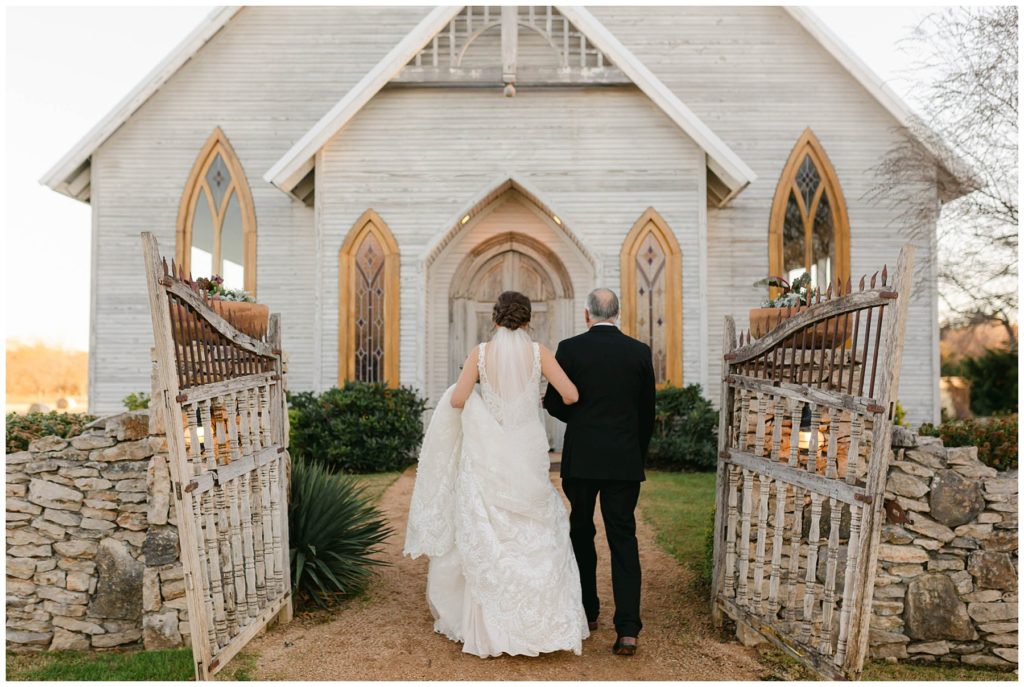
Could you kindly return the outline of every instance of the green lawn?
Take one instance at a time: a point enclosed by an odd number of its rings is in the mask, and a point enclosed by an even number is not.
[[[914,663],[901,663],[893,664],[878,660],[867,660],[864,666],[861,679],[865,681],[1012,681],[1016,681],[1016,675],[1011,672],[989,668],[950,664]],[[763,680],[780,681],[799,681],[818,680],[815,674],[773,646],[763,645],[757,649],[766,670]]]
[[[115,652],[94,653],[88,652],[65,652],[22,654],[7,653],[7,680],[129,681],[160,680],[180,681],[192,679],[194,675],[191,657],[191,650],[187,648],[157,651]]]
[[[387,488],[396,481],[402,472],[395,471],[391,472],[352,475],[352,477],[364,487],[367,494],[371,496],[374,500],[378,500]]]
[[[190,647],[156,651],[65,652],[18,654],[8,652],[6,657],[7,679],[14,681],[185,681],[194,679],[194,669]],[[218,680],[244,681],[253,679],[251,673],[256,657],[242,651],[214,678]]]
[[[710,570],[706,562],[705,549],[713,522],[715,473],[672,473],[647,470],[647,480],[641,488],[640,507],[642,515],[656,530],[656,542],[681,563],[697,573],[699,583],[706,586],[710,581]]]

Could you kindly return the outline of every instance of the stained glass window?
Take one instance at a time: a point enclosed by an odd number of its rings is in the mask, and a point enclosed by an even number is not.
[[[780,180],[773,209],[769,251],[770,270],[773,275],[779,274],[792,281],[806,272],[810,273],[813,285],[824,291],[837,280],[848,276],[849,246],[849,233],[842,193],[834,172],[818,141],[808,129],[794,148]]]
[[[623,331],[650,346],[656,382],[660,385],[682,384],[681,257],[677,241],[668,226],[656,211],[649,208],[635,225],[623,245],[622,254],[622,289],[621,320]]]
[[[218,128],[207,142],[193,167],[192,184],[186,191],[187,202],[182,207],[186,212],[179,221],[179,259],[194,278],[218,275],[223,277],[226,288],[245,290],[254,296],[255,286],[254,262],[255,248],[255,221],[248,186],[236,157],[222,132]]]
[[[355,321],[356,347],[355,351],[356,377],[359,381],[370,382],[383,382],[384,336],[384,255],[380,243],[374,234],[370,233],[366,236],[357,250],[355,258]]]
[[[339,253],[339,299],[341,307],[341,319],[339,323],[339,385],[348,380],[395,385],[399,384],[398,353],[399,302],[398,247],[388,228],[375,212],[368,210],[351,229]]]
[[[656,380],[660,384],[666,381],[666,361],[665,280],[666,254],[653,232],[649,232],[642,240],[641,246],[636,258],[637,280],[636,278],[637,328],[638,338],[651,346]]]

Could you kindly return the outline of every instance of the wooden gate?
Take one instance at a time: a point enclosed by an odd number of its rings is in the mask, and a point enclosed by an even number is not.
[[[714,541],[713,614],[719,623],[724,612],[746,631],[754,631],[826,678],[859,678],[866,652],[894,405],[902,352],[914,250],[909,244],[901,250],[891,285],[885,268],[852,291],[850,282],[817,297],[816,303],[780,321],[760,339],[737,335],[731,318],[726,319],[721,404]]]
[[[265,341],[245,335],[212,310],[209,296],[160,258],[157,241],[148,231],[142,235],[155,343],[158,383],[152,401],[164,417],[197,680],[210,678],[276,616],[286,623],[292,617],[287,512],[288,492],[287,415],[284,395],[279,316],[271,316]]]

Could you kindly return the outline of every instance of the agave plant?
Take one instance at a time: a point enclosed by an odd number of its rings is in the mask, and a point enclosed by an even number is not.
[[[292,591],[295,598],[309,598],[322,608],[342,598],[358,594],[364,590],[371,577],[373,567],[389,564],[374,557],[381,552],[381,544],[393,533],[382,513],[373,506],[371,500],[351,477],[331,473],[319,464],[297,459],[293,463],[291,478],[291,498],[288,508],[289,516],[290,560],[292,572]]]

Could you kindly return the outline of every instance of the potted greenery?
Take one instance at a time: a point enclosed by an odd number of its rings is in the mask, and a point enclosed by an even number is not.
[[[760,308],[752,308],[749,312],[749,331],[752,337],[756,339],[766,335],[783,321],[808,309],[817,292],[811,285],[811,274],[805,272],[791,283],[782,277],[768,277],[755,282],[753,286],[779,289],[778,296],[767,298]],[[807,347],[812,349],[833,348],[843,344],[844,337],[836,331],[844,326],[840,318],[830,318],[815,325],[807,338],[801,334],[790,337],[781,344],[787,348],[803,348],[805,337]],[[849,322],[847,321],[842,335],[849,335]]]
[[[223,287],[223,278],[217,274],[208,279],[202,277],[196,280],[196,285],[210,296],[208,302],[213,310],[236,329],[253,338],[260,339],[266,334],[269,320],[269,309],[267,305],[258,303],[243,290],[230,289]],[[195,338],[175,325],[175,337],[181,344]],[[179,314],[177,322],[183,322],[184,318]]]

